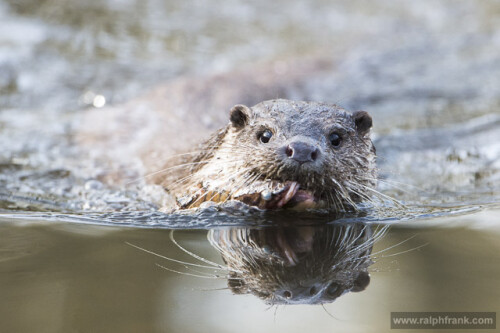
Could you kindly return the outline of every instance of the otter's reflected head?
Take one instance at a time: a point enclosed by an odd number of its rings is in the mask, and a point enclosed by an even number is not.
[[[320,304],[332,302],[345,293],[362,291],[368,286],[370,279],[368,268],[372,263],[370,258],[373,242],[373,234],[371,228],[365,224],[351,223],[320,226],[292,227],[277,227],[256,229],[238,228],[211,230],[209,236],[210,243],[220,251],[229,271],[228,286],[236,294],[253,294],[270,304]]]

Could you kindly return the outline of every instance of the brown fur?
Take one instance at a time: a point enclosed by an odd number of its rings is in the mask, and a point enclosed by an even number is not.
[[[198,147],[199,153],[185,156],[175,164],[186,165],[162,178],[162,184],[178,197],[188,197],[187,201],[205,201],[224,194],[225,198],[234,198],[243,193],[260,192],[273,189],[276,183],[298,182],[301,189],[310,192],[327,207],[339,211],[344,211],[354,207],[356,202],[368,197],[367,188],[375,188],[376,180],[375,149],[369,137],[371,119],[366,112],[351,113],[335,105],[315,102],[300,102],[285,100],[273,100],[260,103],[251,108],[240,106],[232,109],[231,122]],[[298,165],[285,155],[284,150],[287,145],[298,140],[318,148],[319,157],[314,162]],[[343,141],[339,147],[333,147],[327,138],[331,132],[339,133]],[[274,133],[272,138],[266,145],[259,141],[258,134],[267,129]],[[202,200],[199,195],[205,196]]]
[[[229,272],[228,286],[236,294],[251,293],[271,304],[319,304],[332,302],[346,292],[360,292],[368,286],[370,279],[367,268],[372,264],[370,257],[374,239],[382,236],[383,232],[374,236],[370,226],[358,223],[303,227],[281,227],[258,229],[239,228],[225,229],[214,229],[209,232],[209,241],[220,252]]]

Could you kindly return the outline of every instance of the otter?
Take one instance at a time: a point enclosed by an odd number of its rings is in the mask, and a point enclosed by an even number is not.
[[[263,209],[291,208],[295,209],[324,208],[340,212],[355,210],[359,202],[369,197],[369,193],[376,185],[377,172],[375,148],[370,138],[372,119],[366,111],[349,112],[334,104],[276,99],[262,102],[252,107],[237,105],[230,109],[228,124],[200,145],[195,152],[185,154],[165,167],[169,174],[159,172],[157,180],[167,191],[175,196],[179,209],[194,208],[204,203],[223,203],[229,200],[234,200]]]
[[[312,208],[324,208],[338,212],[355,210],[361,201],[372,201],[377,175],[375,149],[370,139],[372,119],[365,111],[349,112],[334,104],[291,100],[296,98],[305,100],[309,97],[300,93],[301,87],[332,68],[334,64],[315,58],[308,61],[263,65],[220,74],[175,79],[152,91],[123,105],[86,110],[77,126],[76,138],[82,154],[90,154],[101,165],[106,165],[94,177],[104,183],[117,188],[132,186],[141,190],[154,183],[159,185],[147,200],[152,200],[162,212],[170,212],[214,204],[222,205],[229,200],[231,205],[239,202],[265,210],[287,208],[298,210]],[[222,110],[230,110],[228,119]],[[281,96],[288,99],[271,99],[276,96]],[[232,101],[243,103],[232,107]]]

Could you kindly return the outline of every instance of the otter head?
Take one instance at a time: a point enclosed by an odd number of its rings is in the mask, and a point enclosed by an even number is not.
[[[199,195],[190,200],[190,204],[215,198],[219,201],[230,199],[242,201],[248,204],[267,209],[278,208],[311,208],[324,207],[342,211],[350,209],[367,194],[367,189],[374,187],[376,183],[375,150],[369,136],[372,120],[368,112],[360,111],[352,113],[331,104],[283,100],[264,101],[252,107],[237,105],[230,110],[230,123],[211,144],[211,155],[205,158],[206,163],[196,171],[197,175],[193,177]]]

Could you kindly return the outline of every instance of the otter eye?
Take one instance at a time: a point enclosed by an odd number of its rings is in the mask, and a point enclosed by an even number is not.
[[[273,134],[270,130],[266,130],[259,134],[259,138],[262,143],[268,143],[270,140]]]
[[[333,146],[335,147],[339,147],[341,143],[342,139],[340,135],[339,134],[334,132],[329,135],[328,139]]]

